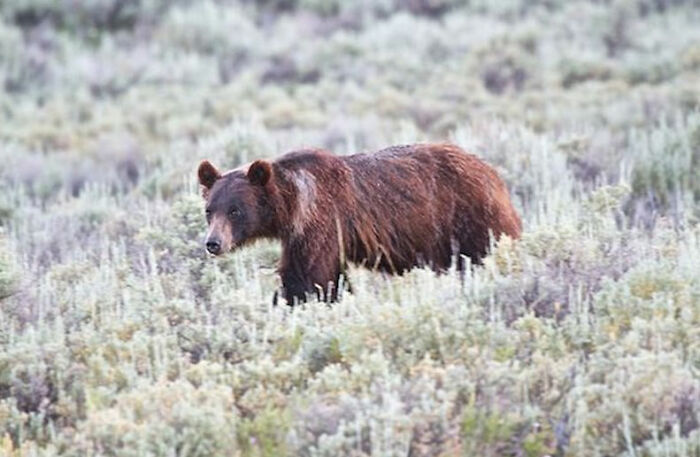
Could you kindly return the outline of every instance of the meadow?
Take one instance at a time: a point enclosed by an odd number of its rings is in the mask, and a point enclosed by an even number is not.
[[[0,4],[0,457],[97,456],[207,457],[212,456],[562,456],[700,457],[700,2],[696,0],[355,0],[70,0],[3,0]],[[524,223],[523,239],[498,243],[482,268],[439,275],[420,268],[398,278],[354,267],[350,272],[353,290],[332,306],[317,302],[294,308],[272,305],[280,245],[267,241],[214,260],[204,250],[205,217],[195,172],[204,157],[224,168],[310,146],[347,154],[401,143],[452,141],[492,163],[506,180]]]

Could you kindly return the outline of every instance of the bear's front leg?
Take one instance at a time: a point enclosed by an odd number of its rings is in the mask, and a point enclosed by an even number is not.
[[[293,305],[297,302],[306,302],[310,296],[315,296],[317,300],[328,301],[332,302],[337,300],[337,285],[339,278],[339,268],[329,272],[317,269],[313,269],[307,272],[301,271],[282,271],[281,276],[283,288],[283,294],[289,305]]]
[[[340,274],[340,266],[339,257],[337,253],[338,249],[330,246],[323,250],[313,249],[314,252],[307,252],[304,245],[291,245],[284,247],[280,271],[283,288],[283,294],[289,305],[293,305],[297,302],[306,302],[309,296],[315,296],[318,300],[331,301],[337,301],[337,286]]]

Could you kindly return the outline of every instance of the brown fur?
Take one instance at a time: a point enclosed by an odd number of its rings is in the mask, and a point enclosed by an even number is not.
[[[230,221],[231,241],[223,253],[257,237],[277,238],[282,241],[283,253],[280,268],[285,297],[291,302],[295,299],[304,300],[307,293],[322,291],[323,298],[333,300],[338,296],[335,287],[347,261],[398,274],[418,265],[427,265],[439,271],[448,267],[456,254],[465,255],[478,264],[488,251],[491,235],[497,239],[504,234],[517,239],[521,232],[521,222],[511,203],[507,188],[494,169],[481,160],[451,144],[393,146],[372,154],[336,156],[321,150],[308,150],[289,153],[272,162],[260,161],[221,176],[207,161],[200,166],[200,179],[208,206],[220,213],[227,210],[226,202],[233,202],[244,209],[245,217]],[[215,234],[213,224],[209,236],[229,237]],[[220,176],[213,182],[201,177]],[[458,268],[465,268],[460,256]]]

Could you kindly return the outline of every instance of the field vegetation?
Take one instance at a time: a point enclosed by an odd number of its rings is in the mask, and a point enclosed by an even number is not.
[[[700,453],[700,4],[697,0],[405,0],[203,0],[5,0],[0,3],[0,455],[9,457],[88,456],[631,456],[697,457]],[[194,171],[204,157],[225,168],[307,146],[324,147],[342,155],[396,144],[451,140],[495,165],[507,182],[525,226],[522,240],[498,243],[482,268],[439,276],[420,268],[399,278],[352,268],[353,292],[334,305],[272,306],[280,246],[268,241],[220,259],[208,259],[202,245],[205,221]]]

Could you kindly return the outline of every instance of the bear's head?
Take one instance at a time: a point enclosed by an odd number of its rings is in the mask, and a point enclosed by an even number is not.
[[[198,176],[203,196],[206,202],[205,213],[209,229],[205,242],[207,251],[213,255],[220,255],[228,252],[256,239],[276,236],[276,220],[271,198],[271,188],[273,184],[273,169],[269,162],[260,159],[247,166],[222,174],[210,162],[205,160],[199,165]]]

